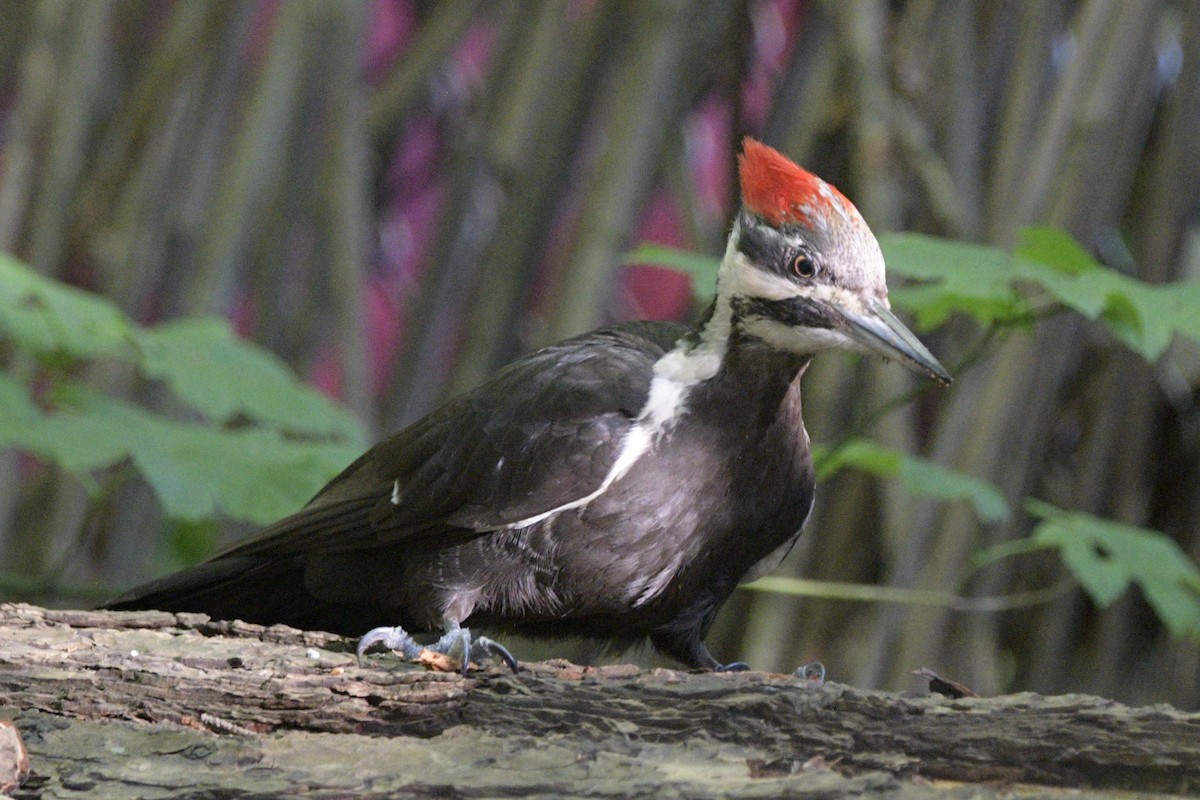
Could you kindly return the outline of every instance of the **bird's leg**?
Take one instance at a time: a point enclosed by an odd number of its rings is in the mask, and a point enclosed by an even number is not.
[[[656,631],[651,634],[651,641],[657,648],[692,668],[720,672],[746,671],[750,668],[745,662],[720,663],[712,656],[703,642],[698,631],[689,631],[679,632],[667,629]]]
[[[463,676],[467,675],[470,660],[472,645],[482,648],[487,653],[502,660],[515,673],[519,671],[518,662],[504,646],[487,637],[481,636],[472,638],[469,629],[461,627],[457,620],[447,617],[443,621],[444,634],[438,641],[431,645],[427,649],[447,655],[457,646],[461,646],[462,654],[461,658]]]

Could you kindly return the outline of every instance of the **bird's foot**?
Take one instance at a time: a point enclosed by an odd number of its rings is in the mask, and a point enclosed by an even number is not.
[[[826,673],[824,665],[820,662],[813,662],[799,667],[793,672],[793,677],[801,678],[805,680],[811,688],[818,688],[824,685]]]
[[[515,674],[519,669],[518,662],[505,647],[487,637],[472,637],[468,628],[452,627],[436,642],[430,645],[421,645],[400,626],[392,627],[379,627],[371,630],[360,639],[356,648],[358,660],[361,666],[365,651],[375,644],[379,643],[392,650],[400,651],[408,660],[419,660],[423,650],[448,656],[456,649],[461,650],[462,675],[467,676],[473,647],[480,648],[486,653],[502,660]]]
[[[735,672],[748,671],[750,668],[748,664],[744,662],[732,662],[727,664],[718,664],[713,669],[714,672]]]

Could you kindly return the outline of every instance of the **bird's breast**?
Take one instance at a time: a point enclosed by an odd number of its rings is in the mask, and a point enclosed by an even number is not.
[[[554,541],[559,563],[560,596],[598,599],[612,608],[589,609],[588,613],[611,613],[624,609],[683,603],[701,587],[732,589],[751,569],[796,537],[812,505],[813,481],[808,441],[800,421],[786,415],[763,426],[728,424],[693,410],[660,436],[621,477],[587,505],[551,519],[541,535]]]

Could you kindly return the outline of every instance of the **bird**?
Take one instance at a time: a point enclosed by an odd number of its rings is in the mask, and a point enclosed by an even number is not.
[[[155,609],[324,631],[358,638],[358,657],[378,643],[414,658],[421,648],[461,654],[464,676],[473,646],[518,668],[507,648],[472,628],[540,637],[600,639],[616,649],[645,642],[691,669],[717,671],[747,667],[718,661],[703,642],[718,612],[737,586],[772,571],[796,543],[813,504],[815,483],[810,441],[802,419],[801,380],[813,356],[829,349],[879,354],[943,385],[952,377],[890,309],[882,250],[860,213],[840,191],[766,144],[746,136],[738,160],[742,202],[728,236],[711,305],[695,325],[653,320],[620,323],[543,347],[512,362],[483,383],[373,446],[317,493],[304,508],[197,565],[131,590],[105,606],[115,610]],[[414,635],[441,633],[437,641],[421,646]]]

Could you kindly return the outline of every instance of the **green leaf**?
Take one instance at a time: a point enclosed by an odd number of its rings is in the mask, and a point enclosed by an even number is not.
[[[0,445],[17,447],[78,474],[86,481],[87,472],[131,459],[150,483],[168,516],[195,521],[221,514],[261,523],[271,522],[298,508],[361,452],[360,445],[333,440],[308,441],[289,438],[278,430],[255,428],[224,430],[203,425],[174,422],[85,387],[66,383],[53,393],[55,408],[46,413],[29,400],[26,387],[0,373]]]
[[[1151,606],[1174,636],[1200,640],[1200,571],[1172,539],[1159,532],[1124,524],[1078,512],[1067,512],[1040,501],[1030,500],[1025,507],[1042,520],[1032,534],[1033,541],[1059,550],[1065,563],[1096,603],[1102,607],[1109,605],[1132,583],[1138,584]]]
[[[260,523],[270,522],[296,510],[360,453],[358,446],[324,441],[317,442],[289,439],[278,431],[252,428],[226,430],[170,421],[123,402],[80,386],[70,392],[70,409],[62,415],[89,427],[118,433],[130,457],[154,489],[169,516],[186,519],[204,519],[223,512],[231,516]]]
[[[1151,358],[1157,358],[1169,344],[1171,334],[1180,334],[1200,343],[1200,280],[1157,286],[1140,285],[1139,291],[1151,294],[1157,302],[1150,316],[1142,320],[1142,334],[1140,338],[1140,347],[1132,345],[1127,339],[1123,339],[1129,346]]]
[[[915,234],[888,234],[879,238],[890,273],[920,283],[914,286],[899,287],[889,292],[893,304],[912,312],[920,329],[927,330],[943,323],[955,310],[967,313],[983,323],[1023,320],[1031,309],[1014,287],[1015,272],[1011,257],[1000,249]]]
[[[1200,341],[1200,282],[1150,285],[1102,266],[1065,233],[1051,228],[1030,228],[1022,231],[1022,243],[1015,252],[1016,271],[1021,278],[1038,284],[1064,305],[1091,319],[1103,321],[1118,340],[1150,361],[1156,360],[1168,346],[1175,333]]]
[[[26,387],[5,374],[0,373],[0,446],[15,446],[25,449],[33,449],[28,445],[39,442],[40,436],[35,430],[42,422],[42,413],[29,399]]]
[[[627,254],[624,260],[624,265],[634,265],[645,264],[669,268],[689,274],[693,280],[693,290],[697,298],[704,300],[711,299],[714,295],[720,263],[719,259],[694,252],[652,243],[643,243]]]
[[[1105,269],[1081,246],[1067,233],[1059,229],[1046,226],[1031,226],[1022,230],[1020,234],[1021,243],[1013,254],[1018,257],[1036,261],[1051,267],[1067,275],[1077,276],[1091,272],[1101,271]]]
[[[842,469],[848,467],[857,468],[881,477],[896,477],[900,472],[903,455],[899,452],[862,438],[854,438],[837,447],[831,449],[815,443],[812,447],[817,480],[826,480]]]
[[[107,300],[42,277],[8,256],[0,255],[0,335],[45,360],[31,378],[51,388],[35,401],[32,388],[11,376],[0,375],[0,445],[20,448],[77,474],[86,482],[91,471],[130,460],[143,472],[169,515],[177,519],[204,519],[220,514],[267,523],[298,508],[362,450],[364,434],[358,422],[340,406],[297,380],[281,361],[268,352],[237,338],[226,321],[215,318],[192,319],[141,329]],[[145,376],[165,382],[177,396],[206,416],[208,424],[180,423],[66,380],[58,358],[116,358],[137,366]],[[230,430],[228,422],[244,425]]]
[[[129,452],[120,437],[97,420],[43,413],[29,398],[26,387],[7,376],[0,374],[0,445],[15,447],[34,454],[47,461],[59,464],[69,471],[80,472],[111,465],[125,458]]]
[[[0,253],[0,335],[10,338],[22,347],[40,356],[62,353],[79,358],[120,355],[132,353],[133,325],[113,303],[98,296],[44,277],[7,254]]]
[[[933,462],[888,448],[866,439],[855,438],[832,450],[814,446],[814,461],[817,465],[817,478],[823,480],[845,467],[854,467],[882,477],[897,477],[911,493],[945,501],[966,501],[971,503],[980,519],[986,522],[998,522],[1008,518],[1010,511],[1003,496],[996,487],[985,481],[947,469]]]
[[[227,421],[239,415],[295,433],[342,436],[361,448],[366,438],[361,425],[343,408],[295,378],[285,364],[268,351],[239,339],[225,320],[213,317],[180,320],[141,331],[138,336],[143,356],[143,370],[148,376],[166,381],[178,396],[216,422]]]
[[[913,493],[947,501],[962,500],[970,502],[981,520],[992,523],[1004,521],[1010,516],[1010,510],[1003,496],[993,484],[974,477],[947,469],[933,462],[906,455],[902,463],[900,476],[907,489]]]

